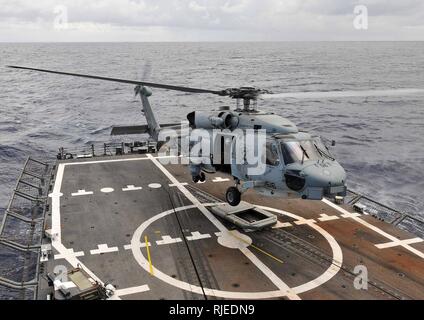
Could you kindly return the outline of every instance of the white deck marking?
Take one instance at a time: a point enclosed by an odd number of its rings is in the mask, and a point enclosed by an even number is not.
[[[133,185],[127,185],[127,187],[126,188],[122,188],[122,191],[126,192],[127,191],[133,191],[142,190],[142,187],[137,187]]]
[[[197,232],[191,232],[192,236],[188,236],[185,238],[189,241],[204,239],[211,238],[211,235],[209,234],[200,234],[202,233],[195,231]]]
[[[109,248],[107,244],[99,244],[97,249],[90,250],[90,254],[95,255],[103,253],[108,253],[115,252],[119,251],[118,247],[113,247]]]
[[[156,159],[151,155],[147,153],[147,156],[162,172],[172,183],[176,185],[179,190],[184,194],[186,198],[192,202],[204,215],[208,219],[212,222],[219,231],[224,232],[228,232],[228,229],[204,206],[188,189],[181,185],[179,181]],[[276,281],[276,279],[279,279],[263,262],[258,259],[250,258],[255,255],[247,248],[240,250],[245,256],[251,260],[258,269],[262,271],[264,275],[268,277],[280,291],[286,292],[291,290],[288,286],[284,284],[282,280]],[[295,296],[300,299],[294,292],[287,297],[291,299],[295,297]],[[159,274],[155,271],[155,274],[158,278]]]
[[[74,257],[78,257],[83,256],[85,255],[83,251],[74,252],[74,249],[70,248],[68,249],[66,249],[66,253],[65,254],[61,253],[59,254],[55,254],[54,257],[55,260],[60,259],[64,259],[68,256],[73,255]]]
[[[292,227],[293,225],[289,222],[283,222],[277,221],[277,223],[271,228],[274,229],[283,228]]]
[[[101,285],[104,285],[104,282],[75,256],[75,254],[70,254],[67,248],[62,244],[61,239],[61,222],[60,201],[60,197],[64,195],[60,192],[63,179],[64,171],[66,164],[62,163],[57,165],[57,169],[53,191],[49,196],[52,198],[52,206],[51,204],[52,216],[51,218],[52,222],[52,226],[51,230],[52,238],[52,247],[58,251],[70,265],[74,268],[80,268],[84,270],[90,277],[96,281]]]
[[[353,218],[360,217],[361,215],[361,214],[354,212],[352,213],[348,212],[350,213],[345,213],[341,215],[341,217],[346,218]]]
[[[422,238],[418,238],[419,237],[415,238],[402,240],[399,240],[375,245],[377,248],[382,249],[388,248],[396,246],[400,246],[404,244],[412,244],[422,242],[424,241]]]
[[[132,249],[132,245],[130,244],[126,244],[128,245],[124,245],[124,249],[126,250],[130,250]],[[144,248],[146,247],[146,243],[145,242],[143,243],[139,243],[139,248]],[[150,247],[151,247],[151,243],[149,241],[147,245]]]
[[[321,217],[317,219],[324,222],[325,221],[330,221],[339,219],[339,217],[335,215],[332,215],[330,216],[326,214],[320,214]]]
[[[83,189],[79,190],[77,190],[79,191],[75,193],[71,193],[72,196],[80,196],[87,195],[91,195],[94,193],[91,191],[86,191]]]
[[[163,245],[177,243],[182,242],[181,238],[173,238],[168,235],[164,235],[163,237],[162,235],[162,240],[160,240],[156,241],[156,244],[159,245]]]
[[[333,236],[315,223],[307,224],[319,233],[326,239],[330,246],[332,250],[333,256],[332,263],[326,271],[321,275],[315,279],[299,286],[292,288],[297,294],[311,290],[316,288],[325,283],[335,276],[339,271],[342,265],[343,259],[343,254],[341,248]],[[257,206],[265,210],[278,213],[298,220],[301,220],[299,216],[286,211],[281,210],[263,206]]]
[[[252,239],[248,236],[239,232],[240,231],[234,230],[232,231],[228,231],[220,233],[222,234],[217,238],[217,242],[221,245],[228,248],[241,250],[246,248],[252,245]]]
[[[148,285],[140,285],[142,286],[131,287],[123,289],[116,290],[114,294],[114,295],[119,296],[131,295],[132,294],[144,292],[149,291],[150,289]]]
[[[169,184],[169,187],[175,187],[178,185],[171,183],[173,184]],[[189,184],[185,182],[182,182],[181,185],[186,186]]]
[[[107,188],[102,188],[100,191],[104,193],[110,193],[114,191],[114,189],[113,188],[105,187]]]
[[[73,268],[82,268],[88,275],[99,283],[103,285],[104,284],[99,277],[98,277],[89,269],[74,255],[67,254],[67,250],[62,243],[57,241],[58,240],[53,240],[52,243],[53,247],[59,252],[64,255],[64,259],[70,263]]]
[[[226,182],[231,180],[227,178],[218,177],[216,177],[211,181],[216,183],[219,182]]]
[[[52,197],[52,246],[60,253],[64,252],[66,256],[66,249],[61,242],[60,203],[60,198],[63,194],[60,191],[63,178],[63,173],[65,165],[75,165],[99,163],[113,162],[132,161],[163,158],[173,158],[176,156],[162,157],[154,157],[150,155],[145,158],[136,158],[82,162],[78,162],[63,164],[59,164],[56,175],[56,179],[53,191],[49,196]],[[316,225],[312,224],[310,226],[323,234],[329,243],[333,251],[333,263],[327,271],[319,277],[303,285],[292,289],[298,294],[318,287],[330,279],[339,271],[340,267],[335,262],[339,261],[341,266],[342,256],[341,250],[334,238],[323,229]],[[209,289],[205,288],[205,293],[212,296],[217,296],[226,298],[253,299],[269,298],[282,296],[280,290],[264,292],[232,292]],[[131,242],[133,254],[140,266],[148,270],[148,264],[144,265],[145,260],[140,250],[136,250],[139,246],[139,239],[137,235],[141,236],[142,230],[150,224],[152,219],[147,220],[137,229]],[[155,269],[155,276],[170,284],[188,291],[202,294],[202,288],[181,281],[173,278]],[[95,280],[103,285],[103,281],[74,256],[67,256],[65,258],[74,268],[79,267],[83,269]],[[159,215],[163,216],[182,210],[198,207],[198,205],[193,205],[169,210]],[[176,185],[181,191],[181,188],[188,192],[171,174],[171,181],[176,181]],[[216,219],[210,212],[206,210],[205,215]],[[212,204],[201,204],[199,209]],[[298,220],[299,217],[291,214],[288,215]],[[276,209],[270,208],[270,212]],[[160,218],[158,215],[153,218]],[[114,298],[119,300],[119,297]],[[276,211],[281,212],[281,210]]]
[[[377,233],[393,242],[397,242],[400,240],[399,239],[392,235],[391,235],[377,227],[358,217],[352,217],[352,219]],[[400,246],[420,257],[420,258],[424,259],[424,253],[410,246],[409,244],[401,243]],[[352,214],[351,213],[337,205],[328,200],[324,198],[322,201],[340,212],[346,215]]]
[[[265,273],[270,280],[279,288],[281,292],[285,294],[289,299],[294,300],[301,300],[301,299],[295,292],[292,288],[291,288],[284,282],[270,269],[260,260],[247,248],[243,248],[245,249],[240,249],[240,250],[251,262],[257,266],[261,266],[261,271]]]
[[[110,160],[103,160],[89,161],[85,161],[66,163],[62,165],[64,165],[68,166],[81,165],[89,164],[108,163],[121,162],[132,161],[149,160],[149,158],[147,157],[141,157],[137,158],[127,158]],[[159,157],[152,157],[156,159],[176,158],[180,158],[182,156],[161,156]]]
[[[152,183],[148,185],[148,187],[153,189],[157,189],[162,187],[162,185],[158,183]]]
[[[312,219],[300,219],[293,222],[297,225],[310,225],[316,223],[316,220]]]
[[[51,230],[52,236],[52,246],[54,247],[53,242],[61,242],[61,231],[60,208],[60,197],[64,195],[61,192],[61,184],[63,179],[64,169],[64,164],[59,164],[57,169],[55,182],[53,192],[49,195],[52,199],[52,226]]]
[[[286,296],[286,292],[279,290],[259,292],[237,292],[217,290],[208,288],[203,288],[174,278],[153,267],[155,277],[175,287],[191,292],[199,294],[203,294],[203,289],[205,294],[222,298],[235,299],[260,299],[277,298],[282,296]],[[341,249],[337,242],[327,231],[315,224],[311,224],[311,227],[321,234],[329,243],[333,253],[333,261],[329,268],[320,276],[298,287],[292,288],[294,293],[299,294],[314,289],[329,281],[333,276],[337,274],[340,269],[342,263],[343,257]],[[189,205],[165,211],[154,216],[143,222],[136,230],[131,241],[132,245],[132,251],[135,259],[142,268],[149,273],[149,264],[147,260],[143,255],[142,251],[138,249],[138,244],[146,229],[156,221],[169,215],[178,212],[191,209],[197,207],[194,205]],[[294,219],[299,219],[299,216],[277,209],[265,207],[260,208],[288,216]],[[204,206],[213,206],[217,203],[205,203]],[[222,232],[216,232],[216,236],[222,236]]]

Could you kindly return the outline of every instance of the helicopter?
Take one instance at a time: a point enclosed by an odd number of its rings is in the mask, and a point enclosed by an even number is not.
[[[193,133],[197,130],[205,130],[210,136],[204,140],[202,146],[203,155],[200,161],[191,161],[189,165],[192,178],[195,183],[203,183],[206,179],[206,174],[224,172],[230,174],[234,180],[234,185],[227,189],[225,195],[226,201],[232,206],[237,206],[241,201],[242,194],[251,189],[267,196],[298,198],[312,200],[321,200],[325,197],[345,197],[347,192],[346,181],[346,172],[329,150],[336,143],[332,141],[330,146],[319,136],[302,131],[290,120],[270,112],[258,111],[257,99],[277,97],[312,97],[315,93],[283,94],[275,94],[270,91],[249,86],[219,90],[212,90],[133,80],[97,76],[17,66],[7,66],[12,68],[107,81],[135,85],[135,95],[140,97],[147,126],[113,127],[111,135],[147,133],[162,146],[166,144],[164,132],[176,128],[176,124],[160,125],[148,100],[152,93],[151,88],[155,88],[178,91],[194,94],[209,94],[236,99],[236,108],[232,110],[226,106],[221,108],[214,114],[194,111],[187,114],[189,130]],[[249,149],[259,153],[263,164],[260,171],[254,170],[257,163],[252,165],[248,160]],[[262,133],[262,142],[249,145],[243,144],[243,135],[249,132],[254,136]],[[361,92],[350,91],[345,93],[336,92],[334,96],[360,96]],[[380,90],[375,92],[369,91],[361,93],[366,96],[382,95],[387,93]],[[317,97],[333,96],[334,92],[316,92]],[[189,151],[194,149],[194,144],[188,136]],[[185,136],[179,133],[180,144]],[[399,93],[411,93],[401,89]]]

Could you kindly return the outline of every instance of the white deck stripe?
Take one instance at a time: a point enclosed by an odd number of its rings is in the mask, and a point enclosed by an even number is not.
[[[209,234],[201,234],[200,232],[196,231],[195,232],[191,232],[192,235],[191,236],[187,236],[186,239],[189,241],[199,240],[204,239],[211,238],[211,235]]]
[[[142,187],[137,187],[133,185],[127,185],[127,187],[126,188],[122,188],[122,191],[126,192],[127,191],[133,191],[142,190]]]
[[[126,158],[122,159],[106,160],[88,161],[74,162],[62,164],[67,166],[80,165],[89,164],[106,163],[123,162],[128,161],[132,161],[149,160],[149,158],[147,157],[141,157],[137,158]],[[180,158],[182,156],[162,156],[160,157],[152,157],[156,159],[176,158]]]
[[[128,245],[124,245],[124,249],[126,250],[130,250],[132,249],[132,245],[130,244],[126,244]],[[139,246],[137,247],[141,248],[145,248],[146,246],[146,243],[139,243]],[[151,247],[151,243],[149,241],[147,244],[150,248]]]
[[[79,190],[77,191],[79,192],[71,193],[71,196],[78,196],[89,195],[93,195],[93,192],[91,191],[86,191],[83,189]]]
[[[343,259],[343,254],[341,248],[333,236],[326,231],[315,223],[310,223],[309,226],[314,229],[324,237],[327,241],[332,249],[333,255],[332,263],[329,267],[323,274],[316,278],[306,283],[293,288],[292,289],[294,292],[299,293],[308,291],[312,290],[325,283],[335,276],[339,272],[342,265]],[[261,208],[268,211],[278,213],[281,215],[287,216],[297,220],[299,220],[300,217],[296,215],[289,212],[277,209],[264,206],[258,206]]]
[[[60,198],[62,195],[60,192],[64,172],[65,164],[59,164],[57,169],[56,178],[52,194],[49,195],[52,197],[52,247],[60,253],[68,263],[74,268],[82,268],[89,276],[100,284],[104,286],[104,282],[98,277],[87,267],[73,254],[69,254],[68,249],[62,244],[61,239],[61,228],[60,205]]]
[[[291,300],[301,300],[301,298],[280,278],[260,260],[257,257],[257,256],[252,253],[252,251],[247,248],[240,249],[240,251],[255,265],[276,285],[278,289],[285,293],[287,297]]]
[[[150,289],[148,285],[140,285],[142,286],[131,287],[123,289],[116,290],[114,295],[118,296],[122,296],[129,295],[137,293],[149,291]]]
[[[149,154],[147,156],[162,172],[192,203],[215,225],[216,228],[222,232],[228,232],[228,229],[193,195],[165,168],[158,160]],[[284,282],[261,261],[253,258],[254,254],[248,249],[246,248],[240,251],[250,260],[254,263],[256,267],[264,273],[274,284],[278,288],[286,293],[289,299],[300,299]],[[279,278],[279,281],[275,280]]]
[[[339,217],[334,215],[330,216],[325,214],[320,214],[320,218],[317,219],[321,221],[322,221],[322,222],[335,220],[339,219]]]
[[[172,237],[168,235],[164,235],[163,237],[162,235],[162,240],[160,240],[156,241],[156,244],[159,245],[163,245],[177,243],[182,242],[181,238],[172,238]]]
[[[277,222],[273,227],[272,225],[272,229],[285,228],[294,226],[289,222],[283,222],[277,221]]]
[[[304,224],[309,225],[317,222],[313,219],[301,219],[293,222],[297,225],[306,225]]]
[[[118,247],[111,247],[109,248],[107,244],[99,244],[97,249],[90,250],[90,254],[93,255],[101,254],[104,253],[108,253],[115,252],[119,251]]]
[[[74,255],[76,257],[84,256],[85,255],[83,251],[74,252],[73,248],[69,248],[68,250],[67,248],[67,255]],[[57,254],[53,256],[55,260],[61,259],[65,259],[65,256],[61,254]]]
[[[411,238],[413,239],[400,240],[384,243],[380,244],[376,244],[375,246],[380,249],[391,248],[389,247],[399,246],[405,244],[412,244],[416,243],[423,242],[424,240],[420,238]]]
[[[52,198],[52,242],[56,240],[56,241],[61,242],[61,231],[60,210],[60,198],[63,194],[60,192],[61,188],[61,184],[63,179],[64,169],[64,165],[59,163],[57,171],[53,191],[49,196]]]
[[[397,242],[400,240],[399,239],[392,235],[391,235],[375,226],[358,217],[352,217],[352,219],[377,233],[393,242]],[[414,248],[407,244],[401,243],[400,246],[401,246],[407,250],[415,254],[421,258],[424,259],[424,253]],[[322,201],[340,212],[346,215],[352,214],[351,213],[337,205],[328,200],[324,198]]]
[[[183,182],[182,181],[181,185],[185,186],[189,184],[185,182]],[[169,184],[169,187],[176,187],[176,185],[174,184]]]

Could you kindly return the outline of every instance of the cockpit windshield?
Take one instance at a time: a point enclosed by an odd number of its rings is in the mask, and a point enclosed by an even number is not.
[[[322,143],[318,137],[319,141],[315,140],[289,141],[282,143],[282,149],[284,161],[286,165],[292,163],[297,162],[301,162],[311,160],[320,160],[323,158],[323,154],[319,150],[318,143],[321,147]]]

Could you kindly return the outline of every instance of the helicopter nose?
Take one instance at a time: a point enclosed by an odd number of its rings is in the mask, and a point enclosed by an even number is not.
[[[323,188],[341,186],[345,185],[346,177],[346,173],[344,169],[337,163],[317,163],[307,167],[302,171],[306,179],[306,185],[310,187],[319,187]]]

